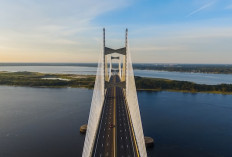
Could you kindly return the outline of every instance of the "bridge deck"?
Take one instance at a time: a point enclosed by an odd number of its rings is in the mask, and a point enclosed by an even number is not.
[[[113,157],[117,156],[122,157],[134,157],[138,156],[138,153],[132,127],[130,120],[124,95],[123,94],[123,89],[119,87],[111,87],[107,89],[100,120],[96,137],[92,153],[92,157],[99,157],[108,156]],[[111,76],[110,82],[114,83],[116,82],[120,82],[120,79],[118,75]]]

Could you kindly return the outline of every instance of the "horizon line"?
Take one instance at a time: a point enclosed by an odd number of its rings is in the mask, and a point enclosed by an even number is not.
[[[98,62],[0,62],[0,64],[98,64]],[[133,64],[182,64],[193,65],[191,64],[198,65],[232,65],[232,63],[158,63],[142,62],[133,62]]]

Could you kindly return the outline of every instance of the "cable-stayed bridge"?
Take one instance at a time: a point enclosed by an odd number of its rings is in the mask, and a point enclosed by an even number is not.
[[[145,157],[147,156],[141,119],[136,90],[133,70],[130,51],[128,43],[128,31],[126,28],[125,43],[125,47],[117,49],[113,49],[105,46],[105,29],[103,29],[103,49],[100,55],[93,94],[89,117],[87,131],[82,156],[85,157],[134,157]],[[113,67],[116,61],[118,67]]]

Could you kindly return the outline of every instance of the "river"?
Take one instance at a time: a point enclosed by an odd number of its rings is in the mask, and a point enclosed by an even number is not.
[[[213,85],[225,83],[226,84],[232,84],[232,74],[217,74],[199,73],[179,72],[158,71],[150,70],[134,70],[135,74],[135,76],[147,77],[154,78],[163,78],[172,80],[187,81],[194,82],[200,84],[204,84]],[[48,73],[57,73],[72,74],[91,75],[95,75],[96,73],[96,67],[92,67],[74,66],[0,66],[0,71],[8,71],[12,72],[23,71],[35,72]]]
[[[7,157],[77,157],[81,156],[84,139],[84,135],[79,134],[79,126],[87,122],[92,94],[92,90],[77,88],[38,88],[22,87],[0,86],[0,157]],[[208,94],[197,93],[197,94],[174,92],[145,92],[140,91],[138,94],[142,121],[145,135],[155,138],[155,147],[148,150],[148,156],[165,157],[201,157],[210,156],[215,157],[219,156],[232,157],[232,152],[231,148],[232,144],[232,95]]]

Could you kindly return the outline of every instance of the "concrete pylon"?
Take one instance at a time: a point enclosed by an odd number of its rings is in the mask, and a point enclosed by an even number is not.
[[[109,81],[109,76],[108,67],[108,63],[107,56],[105,56],[105,81]]]
[[[119,76],[121,80],[121,56],[119,56],[119,66],[118,64],[119,68],[118,66],[119,72]]]
[[[125,81],[126,69],[126,58],[127,57],[123,56],[123,63],[122,76],[121,80],[124,81]]]
[[[99,58],[98,65],[95,82],[93,93],[92,102],[91,100],[91,105],[88,122],[88,128],[86,134],[83,151],[82,153],[82,157],[89,157],[91,156],[91,152],[94,145],[94,141],[96,137],[97,127],[98,129],[98,124],[100,120],[100,117],[104,100],[105,95],[105,91],[104,82],[105,81],[104,72],[104,51],[105,50],[101,51]]]
[[[93,94],[90,111],[88,123],[88,128],[86,134],[82,157],[90,157],[94,146],[94,142],[96,138],[97,131],[99,122],[100,122],[100,118],[102,111],[103,104],[105,99],[105,88],[109,87],[107,80],[111,77],[112,69],[112,62],[110,58],[110,69],[108,74],[108,64],[107,60],[106,55],[110,55],[114,53],[119,53],[117,54],[123,55],[123,66],[121,79],[122,78],[120,83],[123,84],[119,87],[123,88],[123,92],[126,99],[126,106],[128,110],[128,114],[132,125],[132,130],[136,143],[136,149],[140,157],[147,157],[147,154],[145,144],[140,112],[135,84],[133,68],[131,59],[131,55],[127,39],[128,31],[126,28],[126,36],[125,47],[118,49],[114,49],[105,47],[105,29],[103,29],[103,52],[102,50],[99,59],[96,77]],[[121,63],[119,67],[121,70]]]
[[[112,75],[112,60],[110,58],[110,71],[109,69],[110,73],[110,78]]]
[[[128,104],[129,112],[131,117],[133,128],[135,135],[136,140],[140,156],[143,157],[147,157],[147,155],[144,138],[142,123],[141,119],[139,106],[138,101],[136,88],[135,83],[133,68],[131,59],[131,55],[129,47],[129,45],[127,45],[127,49],[126,70],[126,99]]]

